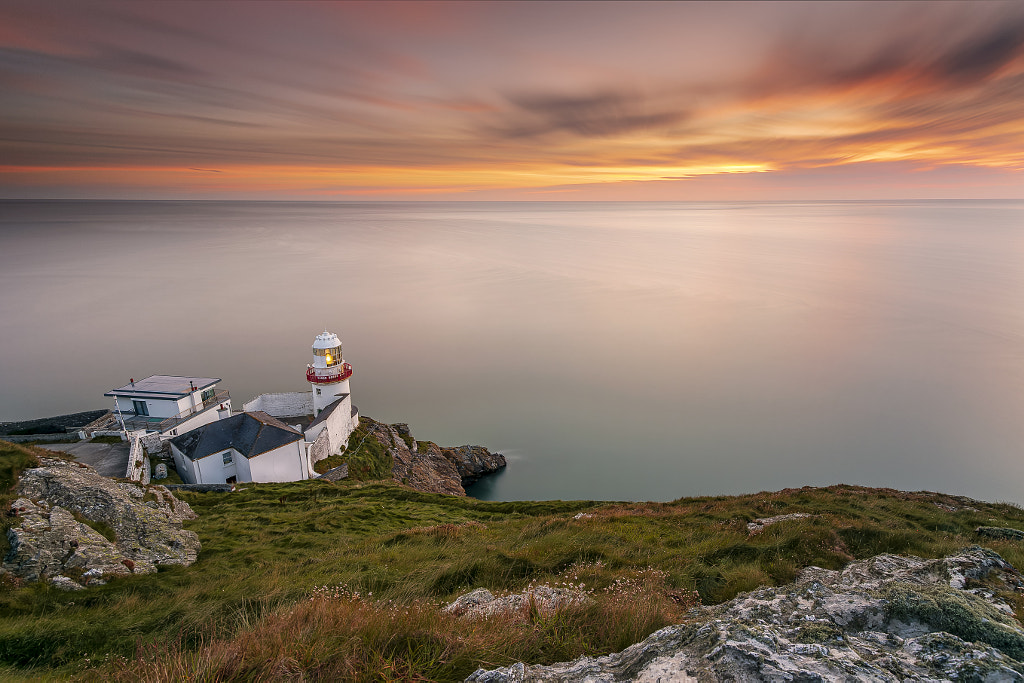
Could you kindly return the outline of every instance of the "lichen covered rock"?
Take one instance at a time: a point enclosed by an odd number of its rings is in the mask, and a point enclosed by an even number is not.
[[[976,528],[975,532],[980,536],[1000,540],[1024,540],[1024,531],[1013,528],[1005,527],[999,527],[981,526]]]
[[[116,482],[99,475],[88,465],[43,457],[40,467],[24,471],[16,489],[20,497],[12,504],[11,513],[21,521],[7,530],[11,549],[4,559],[1,571],[29,581],[49,580],[57,587],[70,588],[69,581],[79,586],[104,583],[109,577],[155,572],[158,565],[190,565],[195,561],[201,546],[196,533],[180,528],[183,520],[196,518],[190,507],[161,486],[142,487],[134,484]]]
[[[496,597],[488,589],[480,588],[460,596],[443,609],[447,613],[471,618],[488,617],[506,614],[525,614],[534,609],[541,614],[550,614],[563,607],[585,603],[590,599],[584,592],[568,588],[540,585],[531,587],[520,593]]]
[[[953,556],[938,560],[886,555],[852,563],[841,572],[809,567],[792,584],[749,592],[719,606],[695,611],[689,622],[665,628],[619,653],[547,666],[516,665],[491,671],[479,670],[466,679],[480,683],[507,683],[523,681],[927,681],[947,680],[994,681],[1024,681],[1024,629],[996,591],[1024,592],[1022,575],[995,553],[976,546]]]

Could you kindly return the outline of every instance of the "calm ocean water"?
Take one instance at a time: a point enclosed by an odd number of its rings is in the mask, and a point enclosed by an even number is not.
[[[313,337],[325,327],[342,336],[346,360],[354,364],[353,396],[362,413],[383,421],[408,421],[417,437],[446,444],[479,443],[508,455],[508,471],[477,486],[473,493],[486,499],[573,498],[670,500],[685,495],[747,492],[836,483],[947,491],[989,500],[1024,500],[1024,202],[656,203],[415,203],[93,202],[0,202],[0,421],[107,407],[103,392],[149,373],[222,377],[237,406],[260,392],[302,390]]]

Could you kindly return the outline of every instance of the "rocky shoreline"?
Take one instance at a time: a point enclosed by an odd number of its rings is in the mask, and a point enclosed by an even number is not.
[[[493,453],[481,446],[442,447],[431,442],[415,441],[407,424],[401,423],[390,425],[374,421],[363,417],[369,434],[383,446],[392,459],[391,477],[397,481],[420,491],[460,496],[466,496],[464,487],[484,476],[500,471],[508,464],[501,453]]]

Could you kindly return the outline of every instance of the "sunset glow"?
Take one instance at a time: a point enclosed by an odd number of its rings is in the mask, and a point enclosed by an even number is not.
[[[1017,2],[923,3],[190,3],[0,3],[0,197],[519,199],[699,199],[708,196],[735,198],[877,196],[904,190],[904,196],[1024,196],[1024,5]],[[827,168],[847,178],[837,194],[835,177],[815,174]]]

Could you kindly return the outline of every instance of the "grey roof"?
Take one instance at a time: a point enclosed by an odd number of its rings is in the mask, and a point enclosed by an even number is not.
[[[218,378],[154,375],[107,392],[103,396],[118,396],[160,399],[178,399],[186,396],[194,390],[202,390],[213,386],[222,380]]]
[[[307,428],[307,430],[327,420],[327,419],[341,403],[346,398],[351,394],[340,394],[336,400],[323,409],[320,413],[310,424]]]
[[[189,459],[196,460],[232,448],[248,458],[252,458],[290,443],[303,439],[303,435],[275,418],[262,411],[240,413],[199,427],[184,434],[170,439],[171,443]]]

